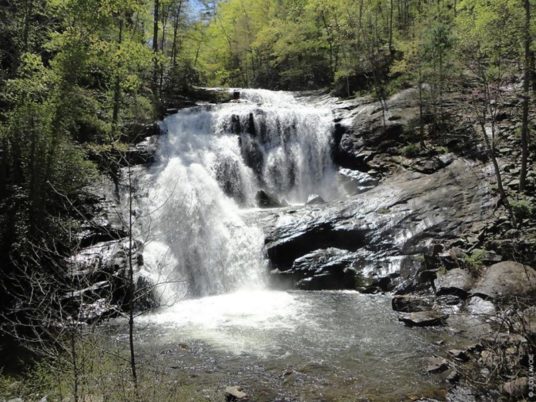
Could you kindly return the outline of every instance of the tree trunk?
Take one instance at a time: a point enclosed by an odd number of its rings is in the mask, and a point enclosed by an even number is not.
[[[530,0],[524,0],[525,20],[524,34],[525,38],[524,43],[525,58],[524,63],[523,94],[522,120],[521,141],[522,155],[521,160],[520,181],[519,188],[520,192],[524,192],[526,187],[526,183],[527,169],[529,132],[528,119],[530,95],[530,60],[531,56],[530,49],[531,42],[530,23],[531,18],[530,13]]]
[[[120,107],[121,91],[120,82],[120,78],[119,74],[116,74],[114,86],[114,98],[112,118],[112,141],[116,140],[116,136],[118,131],[118,123]],[[123,20],[121,17],[119,24],[119,32],[118,43],[119,47],[122,43],[123,27]]]
[[[153,87],[155,102],[156,103],[158,96],[158,49],[159,51],[158,43],[159,21],[159,17],[160,1],[156,0],[154,2],[154,8],[153,31],[153,41],[152,45],[153,51]]]
[[[133,194],[132,173],[129,163],[128,168],[129,204],[128,215],[128,226],[129,224],[128,233],[129,244],[128,257],[128,267],[129,311],[129,338],[130,360],[131,371],[133,383],[136,389],[138,385],[134,338],[134,320],[135,294],[134,273],[132,253],[133,245],[133,236],[132,232],[133,224]]]
[[[183,0],[179,0],[178,8],[175,17],[173,31],[172,54],[172,67],[176,67],[177,63],[178,43],[178,31],[180,20],[182,10]]]

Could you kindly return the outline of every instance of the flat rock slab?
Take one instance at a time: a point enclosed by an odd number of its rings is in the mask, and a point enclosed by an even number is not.
[[[248,401],[249,400],[248,395],[244,392],[243,391],[242,387],[236,386],[230,386],[225,388],[225,398],[226,402],[244,401]]]
[[[459,268],[455,268],[446,272],[444,275],[438,275],[436,282],[437,294],[442,295],[453,294],[458,296],[465,297],[467,293],[471,288],[473,280],[469,272],[465,270]]]
[[[522,296],[532,292],[536,291],[536,271],[530,266],[511,261],[506,261],[492,265],[485,270],[471,293],[474,295],[483,296],[484,298],[497,299],[516,296]]]
[[[449,366],[447,360],[443,358],[437,357],[433,357],[428,359],[427,372],[431,373],[432,374],[438,374],[443,372],[447,370]]]
[[[408,326],[412,327],[413,326],[419,327],[432,326],[444,325],[449,315],[434,311],[421,311],[423,312],[418,312],[403,314],[399,315],[399,320]]]

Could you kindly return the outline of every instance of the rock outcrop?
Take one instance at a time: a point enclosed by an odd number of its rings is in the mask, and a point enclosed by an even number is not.
[[[478,171],[471,162],[459,159],[447,167],[431,175],[402,171],[367,192],[343,201],[322,205],[310,205],[303,207],[290,207],[282,211],[267,211],[255,216],[255,220],[265,226],[267,254],[273,266],[280,271],[294,271],[293,265],[306,255],[309,266],[317,267],[316,258],[321,266],[326,253],[319,251],[333,248],[340,250],[337,258],[347,258],[356,274],[355,283],[375,284],[376,289],[387,290],[399,285],[409,289],[423,283],[424,276],[417,273],[426,270],[426,255],[435,253],[436,246],[442,239],[447,241],[468,230],[490,215],[494,204],[487,181],[487,171]],[[315,269],[301,270],[302,274],[314,276]],[[430,280],[424,279],[424,285],[429,288]],[[286,216],[281,221],[278,216]],[[345,276],[345,287],[348,282]]]

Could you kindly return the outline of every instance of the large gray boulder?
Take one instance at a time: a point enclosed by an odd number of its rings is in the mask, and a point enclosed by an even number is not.
[[[438,296],[452,294],[462,297],[466,296],[471,287],[473,280],[469,272],[459,268],[458,268],[447,271],[446,273],[437,275],[436,283],[437,293]]]
[[[532,267],[512,261],[504,261],[486,268],[470,294],[491,299],[498,299],[519,296],[524,296],[532,292],[536,292],[536,272]]]

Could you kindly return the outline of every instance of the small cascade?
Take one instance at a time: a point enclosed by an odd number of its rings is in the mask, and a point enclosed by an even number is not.
[[[263,235],[260,229],[246,225],[241,216],[240,208],[255,207],[255,195],[260,189],[290,202],[304,203],[311,194],[318,194],[328,200],[340,195],[336,177],[336,170],[331,159],[332,116],[330,109],[299,102],[293,94],[260,90],[241,90],[241,100],[227,104],[200,106],[187,109],[167,118],[163,123],[168,135],[162,136],[157,163],[149,174],[147,181],[148,195],[143,202],[144,216],[140,230],[146,242],[144,253],[146,273],[154,283],[163,283],[158,288],[163,303],[172,304],[180,298],[220,294],[241,289],[264,288],[266,283],[266,262],[263,255]]]

